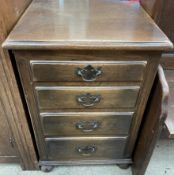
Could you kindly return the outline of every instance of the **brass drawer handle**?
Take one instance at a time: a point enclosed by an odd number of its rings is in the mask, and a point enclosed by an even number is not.
[[[78,153],[80,153],[82,155],[87,156],[91,155],[91,154],[96,152],[97,148],[95,145],[89,145],[85,146],[79,146],[77,149]]]
[[[79,95],[76,96],[76,100],[77,102],[85,107],[90,107],[95,105],[100,102],[101,98],[101,95],[96,94],[98,95],[92,95],[89,93],[85,94]]]
[[[76,128],[84,132],[91,132],[98,128],[99,128],[100,124],[98,121],[81,121],[77,123],[76,124]]]
[[[96,69],[94,68],[90,65],[89,65],[84,68],[77,68],[75,72],[76,72],[76,75],[82,77],[83,80],[86,81],[95,81],[97,76],[101,75],[102,73],[101,67],[97,67]]]

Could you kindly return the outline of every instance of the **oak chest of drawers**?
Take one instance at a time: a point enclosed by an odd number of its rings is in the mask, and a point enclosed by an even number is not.
[[[34,0],[3,45],[11,51],[13,59],[16,63],[20,78],[31,121],[39,154],[40,166],[50,165],[81,164],[132,164],[132,155],[143,116],[146,105],[157,69],[159,62],[161,51],[169,49],[173,46],[167,38],[154,23],[137,2],[103,1],[98,0],[78,1]]]

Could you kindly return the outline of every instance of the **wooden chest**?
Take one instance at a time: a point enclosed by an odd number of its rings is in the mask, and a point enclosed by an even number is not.
[[[132,155],[148,98],[156,74],[161,52],[172,48],[172,45],[168,39],[145,12],[138,3],[134,2],[106,1],[95,0],[83,1],[78,1],[34,0],[30,6],[7,39],[3,46],[11,51],[13,59],[16,63],[20,78],[32,125],[39,154],[40,165],[81,164],[132,164]]]

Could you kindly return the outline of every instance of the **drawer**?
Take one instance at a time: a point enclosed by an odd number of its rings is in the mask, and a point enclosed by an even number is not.
[[[111,137],[99,137],[95,138],[95,137],[90,138],[80,137],[75,138],[71,137],[73,138],[57,138],[55,139],[51,138],[47,138],[46,141],[47,159],[49,160],[56,161],[64,161],[69,160],[67,161],[74,160],[95,160],[120,159],[124,157],[124,150],[126,143],[127,139],[123,138]]]
[[[33,81],[44,81],[48,82],[52,81],[52,82],[56,81],[65,82],[80,82],[87,81],[108,82],[114,82],[141,81],[143,80],[144,71],[147,63],[146,61],[87,61],[35,61],[31,61],[30,64],[31,65],[32,75]]]
[[[89,113],[85,112],[78,112],[76,113],[58,113],[48,114],[42,115],[42,121],[44,133],[45,136],[74,136],[95,135],[112,135],[116,136],[121,135],[128,135],[129,130],[133,114],[133,112],[93,112]]]
[[[88,86],[84,87],[80,86],[47,86],[37,86],[35,87],[36,93],[36,95],[38,103],[40,109],[67,109],[94,108],[99,109],[108,108],[106,109],[115,108],[134,108],[136,104],[137,99],[140,87],[138,86],[112,86],[114,87],[108,86],[110,87],[104,86],[106,87]]]

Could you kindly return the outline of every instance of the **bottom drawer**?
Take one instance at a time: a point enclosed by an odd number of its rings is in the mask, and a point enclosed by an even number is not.
[[[46,138],[47,154],[47,159],[51,161],[56,161],[85,160],[102,160],[119,159],[124,158],[124,151],[126,143],[127,138],[109,137],[80,137],[76,138],[70,137],[72,138],[55,138],[57,139],[50,138]]]

